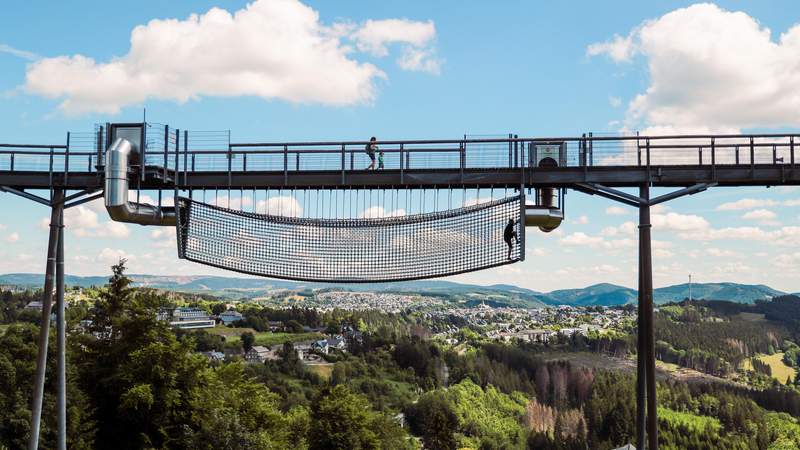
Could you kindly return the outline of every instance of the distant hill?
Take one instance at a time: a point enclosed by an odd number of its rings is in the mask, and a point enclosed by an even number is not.
[[[229,298],[257,298],[275,290],[288,289],[292,290],[334,288],[357,291],[369,291],[414,292],[432,295],[448,295],[456,301],[469,305],[484,301],[488,304],[496,306],[540,307],[546,305],[597,306],[611,306],[637,302],[637,290],[604,282],[583,288],[558,290],[546,293],[506,284],[484,286],[437,280],[366,284],[342,284],[308,283],[256,278],[234,278],[215,276],[164,276],[135,274],[130,276],[137,286],[185,292],[200,293]],[[693,299],[724,300],[741,303],[753,303],[758,300],[786,294],[764,285],[749,285],[733,283],[701,283],[692,285]],[[688,283],[654,289],[654,301],[658,304],[682,300],[689,297]],[[37,287],[43,285],[44,277],[39,274],[0,274],[0,284]],[[84,287],[104,285],[107,281],[107,277],[92,276],[86,277],[67,275],[65,281],[67,285]]]
[[[602,283],[579,289],[556,290],[546,294],[550,298],[546,303],[554,305],[559,305],[563,304],[575,306],[608,306],[624,304],[635,302],[637,297],[637,291],[629,288],[606,283]]]
[[[757,300],[763,300],[786,294],[784,292],[776,290],[765,285],[749,285],[726,282],[727,283],[712,283],[692,284],[692,299],[723,300],[733,301],[741,303],[753,303]],[[687,283],[656,289],[654,291],[654,301],[657,303],[664,303],[672,301],[679,301],[689,297],[689,285]]]

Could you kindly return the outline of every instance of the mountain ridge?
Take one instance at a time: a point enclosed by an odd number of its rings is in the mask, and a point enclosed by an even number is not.
[[[369,284],[352,284],[310,283],[267,279],[196,275],[182,275],[170,276],[139,274],[130,274],[135,286],[194,293],[205,293],[216,296],[234,298],[253,298],[267,293],[285,289],[292,290],[334,288],[357,291],[390,292],[416,292],[437,295],[466,296],[470,294],[485,294],[492,297],[491,304],[533,307],[566,305],[573,306],[612,306],[637,302],[637,290],[609,283],[599,283],[581,288],[561,289],[548,292],[542,292],[507,284],[498,284],[487,286],[440,280],[426,280],[406,282],[393,282]],[[762,284],[751,285],[728,282],[692,284],[692,298],[734,301],[740,303],[752,303],[758,300],[788,294]],[[689,298],[689,285],[685,283],[657,288],[653,291],[656,305]],[[44,276],[40,274],[22,273],[0,274],[0,284],[28,287],[37,287],[43,284]],[[65,283],[70,286],[86,287],[104,285],[108,278],[103,276],[85,276],[65,275]],[[496,301],[497,296],[505,297]]]

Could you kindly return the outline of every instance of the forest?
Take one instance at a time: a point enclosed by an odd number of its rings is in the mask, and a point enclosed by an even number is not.
[[[273,320],[294,321],[302,328],[358,329],[360,338],[349,340],[348,351],[322,356],[332,371],[325,375],[299,359],[290,341],[276,347],[278,358],[261,363],[249,363],[234,355],[212,362],[199,352],[232,346],[218,335],[174,330],[156,316],[175,299],[158,291],[132,288],[122,262],[114,267],[108,285],[97,290],[94,303],[69,308],[68,389],[68,447],[76,449],[462,449],[611,449],[635,441],[635,380],[632,373],[581,366],[567,360],[547,358],[548,346],[520,342],[500,343],[485,340],[474,330],[462,329],[462,345],[452,346],[430,337],[432,324],[421,315],[360,311],[252,308],[244,310],[242,324],[258,331]],[[800,447],[800,395],[795,385],[766,381],[754,386],[721,382],[693,383],[667,377],[658,384],[660,443],[664,449],[787,449]],[[784,312],[781,321],[755,322],[754,327],[743,327],[738,318],[746,310],[698,302],[663,306],[658,314],[659,358],[720,375],[733,371],[747,357],[780,349],[797,354],[795,326]],[[23,307],[39,295],[34,292],[0,293],[0,374],[0,449],[26,448],[39,318]],[[593,336],[554,344],[560,352],[585,351],[622,358],[631,357],[633,336]],[[43,448],[55,447],[55,357],[50,354],[42,430]],[[790,298],[771,308],[788,308],[786,302],[798,302]],[[205,301],[204,307],[223,309]]]

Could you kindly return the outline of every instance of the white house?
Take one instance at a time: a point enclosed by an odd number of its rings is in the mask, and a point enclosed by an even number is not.
[[[270,356],[271,350],[263,346],[254,346],[245,353],[245,360],[252,363],[262,363],[269,359],[273,359]]]

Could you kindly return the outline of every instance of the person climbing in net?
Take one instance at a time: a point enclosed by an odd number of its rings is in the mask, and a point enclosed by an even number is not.
[[[519,244],[519,237],[514,225],[519,221],[515,221],[513,218],[509,218],[508,222],[504,230],[504,240],[508,246],[508,259],[512,260],[513,241],[516,241],[516,244]]]

